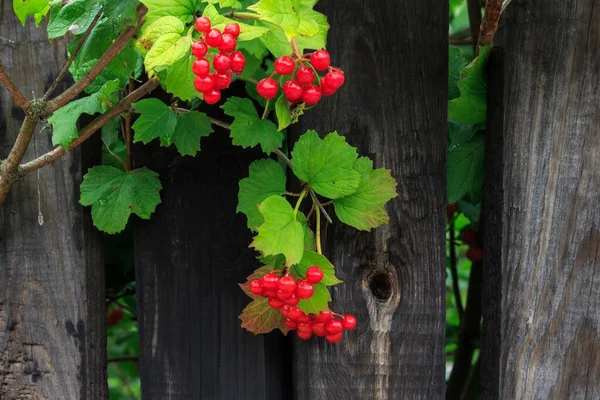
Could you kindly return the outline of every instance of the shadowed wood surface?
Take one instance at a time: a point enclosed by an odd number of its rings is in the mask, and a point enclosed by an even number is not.
[[[334,311],[354,314],[358,317],[358,329],[347,333],[340,343],[332,345],[323,340],[295,341],[295,396],[299,399],[440,399],[444,397],[445,269],[446,117],[447,101],[448,4],[440,1],[389,1],[383,2],[345,1],[343,6],[333,0],[322,0],[316,7],[326,14],[331,25],[328,48],[332,56],[332,64],[343,69],[347,78],[345,86],[300,119],[302,131],[313,128],[323,134],[337,129],[363,155],[371,157],[377,167],[389,168],[398,182],[399,198],[391,201],[387,208],[391,223],[370,233],[359,232],[336,221],[328,229],[324,252],[336,266],[337,275],[346,282],[332,289]]]
[[[495,388],[486,388],[487,398],[522,399],[600,399],[600,52],[600,3],[594,0],[568,1],[524,1],[513,1],[507,10],[505,24],[499,38],[504,54],[503,91],[492,95],[490,132],[495,136],[502,130],[503,151],[495,154],[503,158],[503,175],[497,176],[502,209],[495,214],[500,232],[486,232],[502,244],[486,255],[486,266],[494,265],[491,259],[500,256],[501,276],[501,309],[486,310],[486,315],[500,314],[500,318],[485,329],[501,329],[500,339],[484,340],[484,355],[500,354],[500,360],[488,359],[487,373],[497,371],[500,380],[494,380]],[[492,99],[502,103],[499,108]],[[498,301],[488,306],[499,306]]]
[[[99,235],[91,223],[88,212],[78,204],[80,182],[82,174],[80,151],[75,150],[61,160],[15,183],[7,201],[0,209],[0,399],[103,399],[108,397],[105,371],[106,355],[103,259]],[[48,43],[45,27],[36,30],[31,19],[23,29],[12,10],[12,0],[0,3],[0,58],[18,86],[27,98],[41,97],[66,60],[66,41],[60,40]],[[0,84],[0,159],[8,154],[24,117],[22,110],[15,103]],[[38,130],[24,160],[28,161],[51,149],[51,129]]]

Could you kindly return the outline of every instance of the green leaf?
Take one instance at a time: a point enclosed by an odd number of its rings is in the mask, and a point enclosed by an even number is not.
[[[179,60],[189,55],[191,50],[191,38],[187,36],[182,36],[177,33],[169,33],[159,37],[155,43],[145,56],[144,63],[147,72],[149,76],[153,76],[156,67],[166,66],[170,66],[174,64]]]
[[[247,41],[261,37],[268,32],[268,28],[258,25],[249,25],[238,20],[234,20],[221,15],[219,11],[211,4],[206,6],[202,14],[211,20],[211,26],[222,31],[226,24],[233,23],[237,23],[240,27],[240,34],[237,39],[237,41],[242,42]]]
[[[239,190],[237,211],[246,214],[248,227],[253,231],[264,222],[264,219],[257,206],[267,198],[271,196],[279,196],[285,193],[286,179],[285,172],[281,166],[275,161],[271,159],[262,159],[252,163],[249,168],[249,177],[242,179],[239,183]]]
[[[210,135],[213,131],[212,126],[206,115],[206,114],[195,111],[191,111],[188,113],[177,116],[177,125],[176,125],[172,140],[175,146],[181,155],[189,155],[194,156],[200,149],[200,138]]]
[[[487,79],[486,66],[492,46],[484,46],[480,48],[479,55],[468,65],[461,71],[459,80],[457,84],[460,91],[460,97],[454,99],[449,102],[448,109],[448,120],[458,122],[465,124],[482,124],[486,122],[487,118]]]
[[[216,4],[221,8],[229,8],[229,7],[238,9],[241,8],[241,4],[236,0],[202,0],[203,2],[212,4]]]
[[[23,26],[25,26],[26,20],[28,16],[38,14],[44,14],[45,16],[44,10],[46,13],[49,9],[50,0],[13,0],[13,9],[16,15]]]
[[[104,13],[113,24],[123,27],[130,25],[134,25],[136,22],[136,12],[139,4],[138,0],[100,0]]]
[[[314,294],[308,299],[300,299],[298,304],[298,308],[308,314],[309,313],[317,314],[321,311],[329,310],[329,303],[332,299],[330,294],[326,287],[323,283],[313,284]]]
[[[449,101],[460,96],[460,91],[457,84],[459,79],[460,73],[462,70],[468,63],[462,54],[459,48],[455,46],[449,46],[449,78],[448,82],[449,86]]]
[[[396,188],[397,184],[396,180],[392,177],[389,169],[373,169],[373,162],[369,159],[365,157],[361,157],[355,162],[354,169],[360,173],[361,179],[356,191],[351,195],[334,200],[334,205],[336,214],[341,222],[354,227],[359,230],[370,230],[389,222],[389,217],[384,207],[387,202],[393,198],[397,197]]]
[[[349,195],[355,192],[360,182],[361,174],[352,168],[357,157],[356,149],[349,145],[344,138],[335,132],[329,134],[322,140],[316,132],[309,129],[297,142],[292,152],[292,169],[296,176],[307,183],[318,193],[328,198],[335,199]]]
[[[138,48],[145,54],[154,44],[157,39],[162,36],[171,33],[183,35],[185,30],[185,26],[179,18],[171,16],[165,16],[158,19],[151,24],[144,24],[143,33],[137,41]]]
[[[461,143],[470,141],[477,132],[485,128],[485,124],[479,124],[475,125],[471,124],[465,124],[449,121],[448,122],[448,127],[450,143],[449,147],[451,148]]]
[[[290,42],[287,38],[283,30],[279,27],[275,25],[262,21],[256,21],[255,24],[257,26],[262,26],[269,29],[267,33],[260,38],[261,41],[265,46],[273,55],[275,57],[279,57],[292,54],[293,50]]]
[[[193,62],[195,61],[196,57],[192,56],[188,56],[177,61],[172,65],[166,68],[160,67],[156,69],[162,85],[167,91],[184,101],[189,101],[196,98],[200,98],[202,96],[195,90],[194,83],[195,75],[192,69]]]
[[[469,192],[474,191],[481,191],[483,186],[484,170],[483,166],[484,154],[484,135],[479,133],[469,142],[465,142],[451,149],[448,154],[448,203],[453,203],[458,201]]]
[[[326,48],[327,40],[327,34],[330,27],[326,16],[322,14],[317,12],[313,12],[312,17],[319,27],[319,32],[315,36],[311,37],[297,36],[297,42],[300,52],[303,53],[305,49],[311,49],[315,50],[322,49]]]
[[[142,141],[145,145],[156,138],[167,137],[172,137],[177,124],[177,117],[169,107],[159,100],[154,98],[149,98],[134,103],[133,107],[141,114],[132,127],[134,131],[134,142]]]
[[[315,19],[320,14],[312,9],[316,1],[314,0],[260,0],[259,2],[247,8],[257,13],[261,16],[261,20],[269,22],[283,29],[288,39],[289,40],[299,35],[313,37],[319,33],[320,26]]]
[[[127,149],[121,137],[121,117],[117,116],[111,120],[101,128],[101,136],[103,144],[102,149],[102,165],[109,165],[124,170],[123,165],[118,161],[117,157],[126,163],[128,158]]]
[[[313,266],[317,266],[322,270],[324,275],[321,283],[327,286],[332,286],[343,282],[335,276],[334,267],[326,257],[313,251],[305,250],[301,261],[296,266],[292,267],[292,271],[305,279],[307,269]]]
[[[459,208],[464,215],[469,219],[472,224],[476,224],[480,221],[481,207],[481,202],[477,203],[478,204],[473,204],[463,199],[463,200],[458,201]]]
[[[162,17],[167,16],[173,16],[181,20],[182,22],[187,23],[191,22],[194,18],[196,11],[200,9],[200,0],[172,0],[168,1],[162,0],[141,0],[139,1],[148,8],[148,12],[146,16],[146,24],[150,24]]]
[[[111,166],[97,166],[88,170],[81,185],[81,192],[80,203],[85,206],[92,206],[92,218],[95,226],[102,231],[109,233],[116,233],[124,229],[131,214],[135,214],[144,219],[148,219],[160,202],[159,190],[163,189],[158,178],[158,174],[146,168],[142,168],[129,171],[124,171]]]
[[[265,255],[272,255],[283,254],[286,258],[286,265],[291,265],[296,264],[301,260],[304,250],[304,228],[302,224],[294,218],[294,212],[289,202],[280,196],[270,196],[259,205],[259,210],[262,214],[265,222],[257,228],[258,233],[251,245]]]
[[[230,134],[234,145],[238,145],[244,148],[250,147],[254,147],[259,144],[264,152],[269,154],[281,146],[283,141],[283,134],[277,131],[277,127],[271,121],[260,119],[254,106],[251,100],[246,98],[231,97],[221,107],[227,115],[234,117],[234,121],[231,125]]]
[[[277,101],[275,107],[276,114],[278,122],[278,131],[282,130],[289,126],[292,122],[291,114],[289,108],[289,103],[285,96],[282,94]]]
[[[49,39],[54,39],[63,36],[71,30],[75,30],[74,34],[80,34],[84,32],[102,7],[93,0],[75,0],[59,8],[56,14],[53,13],[47,28]]]
[[[82,114],[87,114],[92,115],[96,113],[105,112],[111,105],[116,103],[117,99],[111,95],[119,88],[119,84],[118,80],[108,81],[100,91],[89,96],[76,100],[70,102],[53,113],[47,121],[53,126],[52,141],[53,145],[59,145],[68,150],[70,143],[78,137],[77,121]]]

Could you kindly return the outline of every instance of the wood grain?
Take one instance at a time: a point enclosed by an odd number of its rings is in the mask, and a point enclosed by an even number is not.
[[[489,129],[495,135],[502,134],[502,174],[496,178],[502,189],[496,193],[503,203],[496,205],[496,232],[489,229],[486,233],[494,236],[499,243],[492,252],[486,248],[486,266],[501,266],[500,289],[501,302],[492,302],[485,314],[499,313],[500,320],[485,329],[501,328],[500,340],[489,340],[484,354],[500,354],[500,359],[488,359],[484,363],[492,363],[485,372],[498,371],[497,387],[488,389],[486,398],[519,399],[599,399],[600,395],[600,55],[600,2],[593,0],[561,1],[513,1],[507,10],[505,25],[498,39],[504,53],[503,88],[491,97],[494,122]]]
[[[298,399],[439,399],[444,397],[445,265],[446,120],[447,96],[448,8],[446,3],[433,0],[369,2],[349,0],[341,4],[330,0],[320,2],[316,7],[326,14],[331,25],[328,46],[333,64],[345,70],[347,84],[338,92],[301,118],[301,130],[315,129],[323,134],[337,129],[362,154],[373,158],[376,167],[390,168],[398,183],[399,198],[389,203],[390,224],[368,233],[361,233],[336,221],[328,229],[324,252],[336,266],[338,275],[345,283],[332,289],[333,307],[339,313],[354,313],[360,322],[356,330],[348,333],[342,342],[332,346],[323,340],[297,341],[295,351],[295,394]]]
[[[60,161],[16,183],[7,201],[0,209],[0,399],[103,399],[108,397],[106,381],[106,352],[103,260],[100,236],[92,225],[87,211],[78,204],[80,182],[82,174],[82,159],[80,150],[74,150]],[[49,44],[44,26],[37,30],[31,21],[23,29],[12,11],[12,2],[4,1],[0,6],[0,59],[26,97],[41,97],[66,60],[66,42],[60,39]],[[25,115],[5,91],[0,87],[0,157],[6,157]],[[42,131],[38,129],[24,160],[27,161],[51,149],[50,128]],[[87,156],[86,163],[93,160],[93,156]]]

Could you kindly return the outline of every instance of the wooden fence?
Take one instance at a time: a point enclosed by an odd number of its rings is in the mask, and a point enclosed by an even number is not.
[[[378,165],[394,170],[400,196],[389,205],[390,224],[371,233],[357,233],[334,223],[326,234],[325,248],[346,284],[334,287],[332,295],[337,310],[356,313],[361,325],[337,346],[314,340],[302,342],[275,333],[256,337],[240,328],[237,316],[249,300],[237,286],[256,266],[243,216],[235,214],[238,183],[259,154],[232,147],[226,133],[218,131],[202,142],[202,152],[197,158],[183,158],[162,149],[135,148],[135,164],[148,166],[161,174],[163,201],[150,221],[135,221],[135,250],[143,399],[439,399],[444,397],[446,120],[448,61],[448,3],[433,0],[372,2],[322,0],[318,6],[330,19],[329,48],[350,78],[341,93],[303,117],[300,129],[313,128],[323,133],[336,129]],[[481,379],[485,399],[600,399],[600,76],[600,6],[593,0],[513,0],[506,13],[490,63],[489,118],[486,136],[486,189],[483,212],[485,254],[482,303],[475,295],[472,305],[483,312]],[[6,204],[0,208],[0,399],[102,399],[107,398],[102,243],[85,209],[77,204],[80,176],[96,155],[93,143],[16,184]],[[42,30],[18,27],[7,0],[0,5],[0,56],[25,94],[40,95],[64,62],[64,42],[48,46]],[[0,88],[0,154],[6,154],[23,116]],[[49,132],[38,132],[28,158],[51,149]]]

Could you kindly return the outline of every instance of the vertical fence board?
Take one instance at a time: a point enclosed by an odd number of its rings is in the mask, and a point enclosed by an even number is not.
[[[503,91],[496,96],[492,94],[490,134],[503,134],[503,173],[501,177],[501,221],[496,232],[486,232],[502,242],[495,252],[486,250],[486,265],[492,265],[500,250],[501,282],[501,309],[486,310],[486,315],[500,313],[501,340],[485,342],[484,354],[500,354],[500,359],[486,359],[487,372],[499,370],[499,380],[491,381],[499,387],[486,388],[487,398],[546,399],[600,399],[600,52],[600,4],[593,0],[559,2],[523,0],[511,3],[506,14],[505,26],[499,38],[504,54]],[[486,307],[499,306],[496,301]],[[483,381],[494,378],[483,375]]]
[[[351,312],[357,316],[359,323],[356,331],[348,332],[342,342],[332,345],[323,340],[297,341],[295,349],[295,394],[298,399],[401,399],[439,399],[444,397],[445,260],[446,125],[448,44],[447,39],[448,4],[437,0],[369,2],[349,0],[342,3],[325,0],[316,5],[327,15],[331,25],[328,47],[333,63],[346,71],[346,85],[337,93],[301,118],[302,129],[313,128],[322,133],[339,130],[359,152],[374,159],[375,166],[390,168],[398,181],[399,198],[392,201],[388,208],[391,223],[370,233],[358,232],[336,221],[329,227],[324,251],[336,266],[339,276],[345,283],[332,289],[333,307],[338,312]]]
[[[103,260],[100,235],[91,224],[88,212],[78,204],[82,165],[81,150],[70,151],[65,157],[16,183],[5,204],[0,207],[0,399],[107,399],[104,281]],[[60,39],[49,44],[44,26],[36,29],[31,19],[23,29],[13,12],[11,0],[0,3],[0,58],[26,97],[41,97],[66,60],[66,42]],[[0,159],[8,154],[24,117],[22,110],[14,103],[4,88],[0,86]],[[38,129],[24,159],[29,160],[51,150],[50,128],[42,132]],[[86,155],[86,162],[93,158]]]

